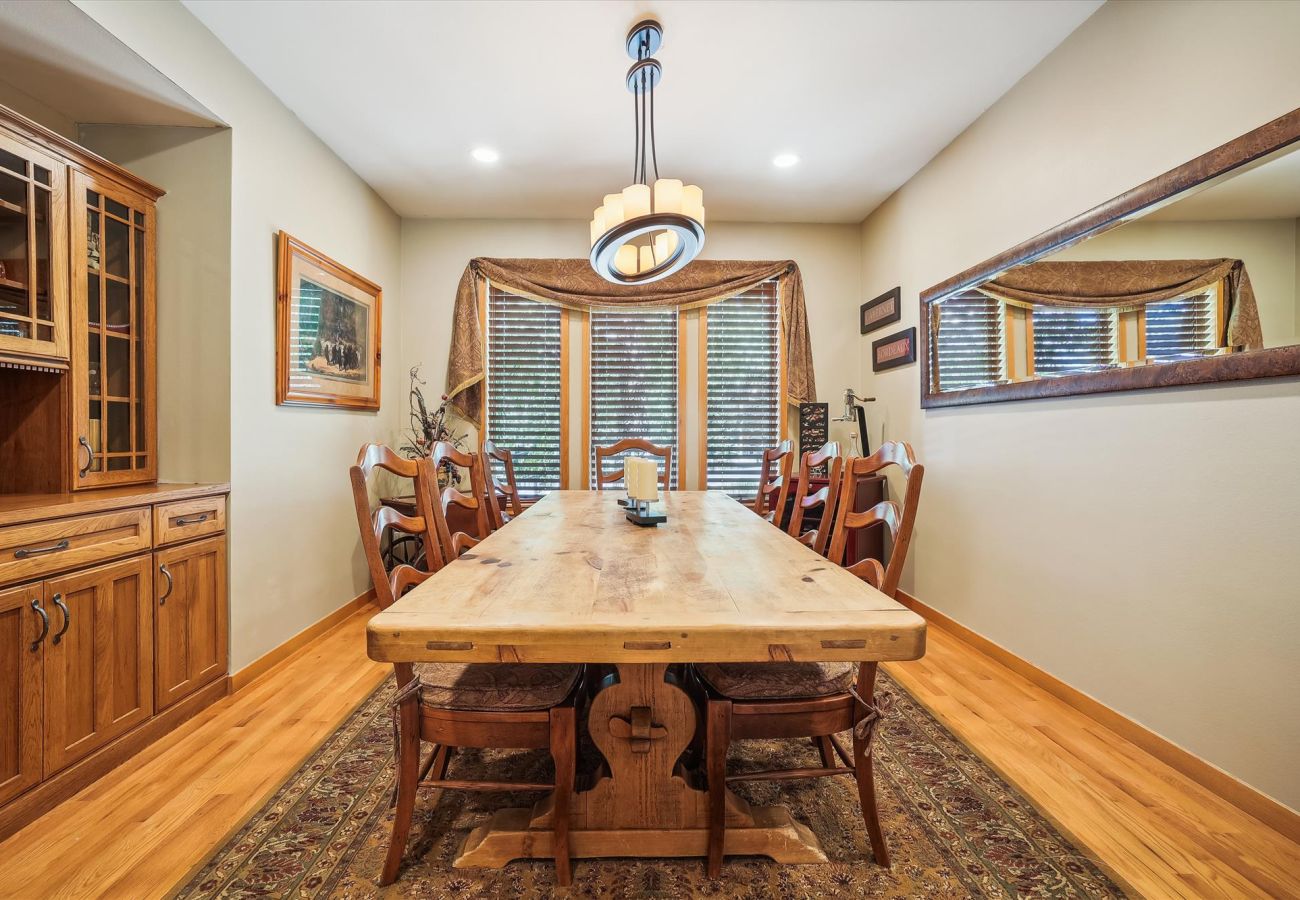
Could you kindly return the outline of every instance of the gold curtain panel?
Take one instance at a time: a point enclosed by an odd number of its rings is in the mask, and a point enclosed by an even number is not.
[[[697,307],[724,300],[772,278],[778,278],[788,403],[816,401],[814,371],[801,273],[795,261],[733,261],[697,260],[681,271],[649,285],[615,285],[599,277],[586,259],[525,259],[477,258],[470,260],[459,283],[453,317],[447,384],[452,405],[467,419],[479,426],[485,363],[483,337],[480,325],[480,284],[489,281],[502,289],[543,302],[580,310],[596,307]]]
[[[995,299],[1037,305],[1075,307],[1115,307],[1131,309],[1193,293],[1226,278],[1229,309],[1226,345],[1251,350],[1263,348],[1263,337],[1253,289],[1242,260],[1225,258],[1205,260],[1059,261],[1037,262],[1008,270],[997,278],[977,286],[977,290]]]

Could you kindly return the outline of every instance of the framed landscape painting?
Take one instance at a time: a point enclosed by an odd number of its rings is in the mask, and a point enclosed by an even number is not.
[[[379,286],[282,231],[277,235],[277,312],[276,401],[278,405],[304,405],[376,410],[380,408],[381,318],[382,291]]]

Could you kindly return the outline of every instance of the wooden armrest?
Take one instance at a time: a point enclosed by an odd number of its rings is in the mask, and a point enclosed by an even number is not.
[[[467,550],[476,546],[480,540],[462,532],[458,532],[452,536],[451,542],[454,554],[458,557]]]
[[[810,548],[814,548],[818,533],[818,529],[814,529],[801,534],[795,539],[802,544]]]
[[[847,571],[878,589],[883,582],[884,576],[884,570],[878,560],[867,558],[845,568]]]

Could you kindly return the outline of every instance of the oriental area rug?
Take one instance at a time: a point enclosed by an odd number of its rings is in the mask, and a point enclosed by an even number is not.
[[[719,880],[706,877],[703,860],[575,860],[572,887],[558,889],[550,861],[516,861],[501,869],[455,869],[450,865],[467,834],[499,808],[531,805],[538,795],[421,791],[402,872],[394,885],[380,890],[376,881],[387,846],[391,820],[393,679],[378,688],[173,896],[179,898],[498,898],[567,897],[630,900],[669,898],[865,898],[1122,897],[1126,894],[1084,853],[882,671],[878,685],[896,699],[876,746],[877,793],[894,866],[887,870],[872,863],[853,781],[848,776],[783,782],[740,782],[734,789],[754,805],[784,805],[819,837],[831,861],[820,865],[781,865],[759,857],[728,857]],[[549,781],[553,771],[547,751],[463,751],[453,758],[449,778]],[[731,770],[818,765],[816,751],[808,741],[740,741],[732,746]]]

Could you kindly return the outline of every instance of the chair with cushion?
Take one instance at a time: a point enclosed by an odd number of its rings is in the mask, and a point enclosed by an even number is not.
[[[754,512],[781,528],[788,496],[794,460],[793,443],[789,440],[783,440],[777,447],[763,451],[759,486],[753,505]]]
[[[673,448],[669,446],[659,446],[638,438],[626,438],[606,447],[596,447],[594,451],[595,457],[595,481],[597,490],[604,490],[606,485],[624,479],[626,473],[622,467],[613,471],[606,472],[604,463],[606,459],[631,451],[640,451],[647,455],[662,458],[664,462],[659,478],[662,491],[669,491],[671,477]]]
[[[485,440],[483,448],[484,472],[489,490],[489,512],[493,520],[493,528],[499,528],[523,512],[523,508],[517,486],[511,451],[497,447],[493,441]],[[505,479],[504,483],[497,480],[496,476],[491,464],[492,460],[502,463]],[[502,506],[503,500],[510,511],[506,513]]]
[[[568,815],[576,770],[576,708],[583,667],[573,665],[475,663],[396,663],[396,808],[390,842],[379,883],[386,886],[396,879],[410,832],[416,795],[421,788],[507,792],[554,791],[553,852],[559,884],[567,885],[572,880],[568,847]],[[386,607],[432,575],[404,565],[385,571],[377,539],[386,527],[420,537],[427,545],[427,557],[435,570],[446,564],[439,550],[439,531],[445,532],[432,460],[403,460],[386,447],[370,444],[362,448],[357,465],[350,470],[354,501],[367,561],[380,605]],[[456,747],[549,749],[555,764],[555,783],[494,782],[447,779],[447,770]],[[418,517],[404,516],[385,506],[371,514],[366,482],[374,467],[413,481]],[[434,746],[423,768],[420,764],[421,740]]]
[[[883,525],[889,529],[893,544],[880,588],[883,593],[893,597],[897,589],[909,549],[925,467],[916,462],[912,448],[906,442],[890,441],[884,443],[870,456],[850,459],[846,462],[841,492],[843,498],[855,497],[860,483],[870,477],[897,467],[905,480],[902,503],[886,500],[863,512],[854,512],[848,502],[841,503],[836,515],[827,556],[832,563],[843,565],[849,533],[856,530]],[[856,565],[848,568],[856,573]]]
[[[435,472],[446,463],[466,471],[470,482],[470,491],[467,495],[451,485],[435,491],[441,515],[439,537],[442,542],[444,558],[453,559],[475,545],[492,531],[492,522],[485,497],[485,481],[483,469],[483,460],[480,454],[460,451],[447,441],[439,441],[434,446],[430,455],[431,466]],[[453,507],[468,511],[473,517],[476,533],[472,535],[459,531],[452,533],[447,525]]]
[[[876,663],[781,663],[696,664],[695,672],[706,693],[705,750],[710,809],[708,872],[715,877],[720,873],[725,827],[726,783],[744,780],[777,780],[850,774],[856,779],[862,815],[876,862],[888,868],[889,855],[876,804],[872,750],[879,724],[889,705],[889,697],[875,698]],[[835,515],[829,558],[834,563],[843,559],[847,530],[882,523],[895,531],[894,547],[888,568],[868,558],[847,569],[892,598],[910,540],[923,472],[907,444],[890,441],[869,457],[846,460],[839,493],[842,498],[855,496],[859,480],[896,465],[908,479],[902,505],[885,502],[864,513],[854,513],[844,501]],[[811,738],[819,750],[821,767],[747,773],[727,778],[726,759],[730,742],[738,739]],[[847,751],[833,735],[852,729],[852,751]]]
[[[832,528],[839,490],[843,460],[838,442],[829,442],[817,451],[806,451],[801,455],[800,472],[787,533],[824,557]],[[828,483],[815,491],[810,491],[812,470],[823,465],[827,467]],[[817,528],[806,531],[802,530],[805,516],[810,509],[821,509],[820,521]]]

